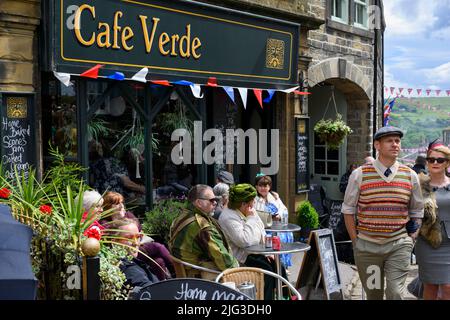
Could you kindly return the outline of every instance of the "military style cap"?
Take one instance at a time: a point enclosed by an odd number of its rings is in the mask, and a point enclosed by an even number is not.
[[[234,184],[234,179],[233,175],[229,172],[224,170],[221,170],[218,174],[218,178],[220,181],[229,185]]]
[[[377,140],[385,136],[393,135],[397,135],[401,138],[403,137],[404,133],[402,130],[396,127],[390,126],[386,126],[381,128],[375,133],[374,138],[374,140]]]

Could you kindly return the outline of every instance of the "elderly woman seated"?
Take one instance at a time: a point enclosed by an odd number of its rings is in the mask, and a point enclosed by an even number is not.
[[[245,249],[246,247],[264,243],[265,234],[264,225],[253,207],[257,193],[255,188],[249,184],[239,184],[230,187],[228,208],[224,208],[219,218],[219,223],[223,231],[229,240],[233,253],[241,265],[260,268],[274,272],[276,272],[276,265],[273,256],[268,256],[248,254]],[[265,276],[265,280],[264,296],[265,300],[272,300],[274,289],[276,285],[275,279],[269,276]],[[283,275],[286,279],[286,273],[283,267],[284,274]]]

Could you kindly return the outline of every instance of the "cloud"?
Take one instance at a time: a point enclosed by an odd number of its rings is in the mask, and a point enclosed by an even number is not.
[[[421,70],[426,78],[428,83],[432,86],[439,88],[437,85],[442,84],[446,84],[450,83],[450,62],[448,62],[434,68],[425,69]]]
[[[433,31],[431,34],[431,37],[436,39],[446,41],[450,41],[450,26],[447,26],[447,27]]]
[[[384,2],[385,14],[386,22],[387,26],[386,31],[390,36],[416,36],[419,34],[423,34],[430,30],[439,19],[435,13],[440,1],[436,0],[422,1],[398,0],[390,0]]]

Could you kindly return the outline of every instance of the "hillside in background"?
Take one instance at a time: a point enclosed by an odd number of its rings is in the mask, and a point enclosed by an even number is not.
[[[437,138],[443,139],[442,130],[450,127],[450,97],[430,97],[426,98],[401,98],[397,99],[392,111],[390,125],[404,129],[407,132],[402,140],[402,149],[421,149],[427,146],[429,142]]]

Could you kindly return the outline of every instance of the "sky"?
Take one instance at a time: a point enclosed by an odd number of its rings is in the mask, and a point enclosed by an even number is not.
[[[444,91],[440,96],[447,96],[445,90],[450,90],[450,0],[384,0],[386,26],[385,35],[385,86],[399,88],[413,88],[416,96],[416,89],[430,89],[435,90],[439,89]],[[435,91],[429,96],[435,96]]]

